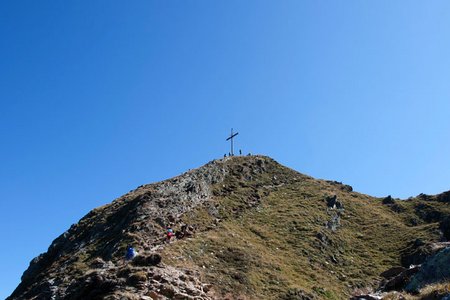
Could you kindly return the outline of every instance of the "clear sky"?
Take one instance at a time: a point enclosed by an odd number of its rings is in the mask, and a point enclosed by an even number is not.
[[[228,153],[229,145],[224,141],[232,127],[240,133],[236,140],[236,148],[248,152],[268,155],[285,165],[314,177],[342,181],[360,192],[380,197],[388,195],[404,198],[422,193],[434,194],[450,189],[450,2],[446,1],[196,1],[0,1],[0,185],[1,191],[0,214],[0,299],[12,292],[31,259],[47,249],[53,240],[92,209],[109,202],[139,185],[169,178]]]

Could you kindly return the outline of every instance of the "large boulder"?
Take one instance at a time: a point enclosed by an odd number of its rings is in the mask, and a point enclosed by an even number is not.
[[[395,202],[395,200],[390,196],[392,195],[389,195],[382,200],[382,204],[386,205],[390,204],[394,204]]]
[[[334,196],[330,196],[326,197],[327,206],[332,209],[343,209],[343,204],[338,200],[336,195],[332,195]]]
[[[412,277],[412,276],[418,272],[420,268],[420,266],[413,266],[412,268],[406,269],[402,272],[388,280],[388,281],[383,284],[385,285],[381,288],[385,291],[398,290],[402,290]]]
[[[413,276],[411,280],[407,286],[406,285],[406,290],[410,292],[416,292],[425,285],[444,281],[450,279],[450,247],[447,247],[436,254],[428,258],[422,266],[419,272]]]

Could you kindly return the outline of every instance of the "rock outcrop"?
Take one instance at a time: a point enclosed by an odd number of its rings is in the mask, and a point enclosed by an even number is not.
[[[355,192],[352,187],[335,181],[318,180],[285,167],[265,156],[247,156],[219,159],[171,179],[141,186],[108,204],[93,210],[52,242],[47,252],[36,257],[24,273],[20,284],[8,299],[211,299],[347,299],[353,295],[357,299],[378,299],[387,291],[396,290],[401,294],[407,283],[410,291],[440,279],[432,272],[438,264],[447,264],[449,221],[448,192],[434,196],[422,195],[406,200],[380,199]],[[132,245],[139,253],[133,260],[127,261],[123,258],[128,245]],[[362,292],[355,295],[353,291],[367,286],[380,287],[377,293]],[[175,237],[169,240],[165,237],[168,225],[175,231]],[[410,268],[411,264],[424,266]]]
[[[165,226],[179,223],[180,216],[211,199],[212,195],[211,186],[222,181],[228,172],[223,161],[214,161],[199,169],[193,170],[172,179],[149,185],[144,185],[105,206],[93,210],[54,241],[50,246],[47,252],[32,260],[29,267],[24,273],[20,284],[9,299],[33,298],[37,295],[44,296],[49,299],[93,299],[100,296],[115,299],[119,292],[125,290],[139,298],[151,292],[153,296],[159,294],[169,298],[188,292],[192,295],[206,297],[201,284],[191,276],[162,264],[162,257],[156,252],[165,246]],[[129,243],[139,250],[140,255],[130,264],[124,266],[123,257],[125,248]],[[180,277],[190,280],[181,283]]]
[[[448,281],[450,278],[450,247],[446,247],[427,259],[423,264],[418,272],[412,278],[406,287],[406,291],[417,292],[421,288],[428,284]]]

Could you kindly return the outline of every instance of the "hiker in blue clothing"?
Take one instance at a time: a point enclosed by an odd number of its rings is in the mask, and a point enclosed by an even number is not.
[[[137,254],[137,253],[134,248],[130,245],[128,245],[127,250],[125,257],[126,260],[132,260]]]

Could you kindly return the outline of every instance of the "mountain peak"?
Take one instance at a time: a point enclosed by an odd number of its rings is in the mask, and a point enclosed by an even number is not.
[[[108,204],[91,211],[52,243],[47,252],[34,259],[22,277],[22,282],[8,299],[227,299],[263,299],[276,298],[295,299],[332,298],[341,299],[350,295],[355,288],[374,284],[384,270],[401,263],[403,259],[415,256],[410,244],[420,238],[425,245],[437,241],[442,237],[439,229],[448,210],[437,197],[424,200],[419,197],[405,201],[387,201],[354,192],[351,187],[334,181],[318,180],[284,167],[268,156],[254,156],[228,157],[212,161],[201,167],[164,181],[143,185]],[[129,244],[139,253],[132,261],[126,261],[124,255]],[[167,226],[173,228],[177,236],[169,240],[166,235]],[[416,210],[419,205],[425,205],[430,214]]]

